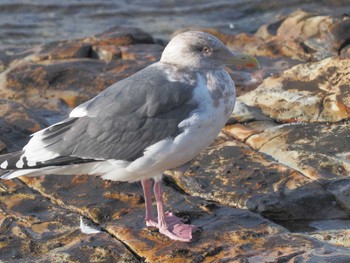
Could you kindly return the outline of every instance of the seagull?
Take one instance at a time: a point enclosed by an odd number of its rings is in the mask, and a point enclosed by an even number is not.
[[[140,181],[143,189],[145,202],[145,225],[158,228],[159,232],[173,240],[188,242],[192,239],[192,232],[196,230],[196,226],[183,223],[180,218],[164,209],[161,182],[163,171],[181,166],[191,160],[201,151],[213,142],[232,113],[236,99],[235,85],[230,76],[223,68],[227,65],[235,65],[239,67],[258,68],[259,64],[255,57],[231,51],[219,39],[207,33],[198,31],[188,31],[174,36],[165,48],[159,61],[152,64],[140,71],[110,86],[95,97],[73,109],[68,118],[35,133],[22,150],[0,156],[0,169],[9,170],[1,179],[11,179],[21,176],[37,176],[51,174],[59,175],[68,174],[86,174],[100,176],[106,180],[131,182]],[[154,216],[152,209],[152,188],[155,197],[158,217]]]

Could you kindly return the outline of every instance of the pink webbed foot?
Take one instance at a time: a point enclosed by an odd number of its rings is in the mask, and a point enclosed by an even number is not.
[[[167,211],[165,215],[166,226],[162,228],[162,227],[159,226],[158,222],[153,219],[146,219],[145,221],[147,226],[150,226],[158,228],[160,233],[161,233],[167,236],[171,239],[180,241],[187,242],[191,241],[192,237],[192,232],[198,229],[199,228],[194,225],[184,224],[180,218],[175,216],[171,212]]]
[[[164,212],[162,191],[160,185],[160,181],[155,181],[153,191],[154,189],[155,198],[157,203],[158,223],[153,216],[152,208],[151,193],[152,181],[149,179],[142,180],[142,185],[144,193],[146,209],[146,213],[145,220],[147,226],[157,227],[161,233],[173,240],[179,240],[177,241],[187,242],[191,241],[192,237],[192,231],[199,229],[195,225],[184,224],[181,219],[177,217],[170,212]]]
[[[184,242],[188,242],[191,241],[192,237],[192,232],[198,229],[196,226],[188,224],[184,224],[181,220],[181,219],[172,214],[171,212],[167,211],[165,214],[166,218],[165,218],[167,225],[166,227],[159,227],[159,232],[169,237],[170,239]]]

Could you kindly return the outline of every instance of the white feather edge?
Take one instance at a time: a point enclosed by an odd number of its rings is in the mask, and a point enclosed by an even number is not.
[[[23,162],[23,157],[26,157],[29,166],[34,166],[38,162],[42,162],[59,157],[59,154],[49,150],[44,146],[46,146],[42,139],[43,137],[43,133],[48,129],[53,126],[60,124],[65,121],[61,121],[37,132],[31,135],[31,138],[27,144],[23,149],[24,153],[16,164],[16,168],[22,168],[24,163]],[[73,109],[69,115],[69,117],[78,118],[83,117],[88,115],[87,111],[86,104],[92,100],[90,100]]]
[[[59,156],[59,154],[48,150],[44,147],[46,146],[42,140],[43,136],[41,135],[49,128],[53,126],[50,126],[31,135],[32,138],[29,141],[24,147],[23,149],[23,153],[20,157],[19,160],[22,160],[24,156],[26,158],[29,166],[35,166],[35,164],[39,162],[43,162],[48,160],[53,159]],[[15,164],[21,166],[22,163],[19,161]],[[53,125],[55,125],[61,123],[60,121],[59,123]]]
[[[88,225],[84,222],[83,217],[80,217],[80,229],[82,233],[87,234],[94,234],[102,232],[96,227],[93,227]]]
[[[77,118],[87,116],[87,110],[85,104],[85,103],[73,109],[69,115],[69,117],[79,117]]]
[[[5,161],[1,163],[0,168],[2,169],[6,169],[8,165],[8,161],[6,159]]]

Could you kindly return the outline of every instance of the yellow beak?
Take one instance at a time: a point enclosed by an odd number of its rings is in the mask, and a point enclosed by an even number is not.
[[[225,64],[238,66],[236,67],[239,68],[243,67],[249,69],[260,69],[260,65],[258,61],[255,57],[249,55],[237,53],[231,51],[229,55],[225,58]]]

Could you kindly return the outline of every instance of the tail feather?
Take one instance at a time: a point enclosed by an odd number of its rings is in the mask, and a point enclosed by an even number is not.
[[[6,180],[10,180],[20,176],[39,176],[42,174],[38,173],[37,169],[24,169],[22,170],[18,170],[10,172],[7,173],[1,176],[0,178]],[[35,174],[37,175],[34,175]]]
[[[51,174],[61,175],[78,174],[87,174],[95,165],[96,167],[96,163],[85,163],[81,164],[77,164],[58,166],[51,166],[32,169],[21,169],[9,172],[0,177],[2,179],[4,179],[9,180],[20,176],[33,177]]]
[[[58,166],[51,166],[43,167],[36,169],[21,169],[9,172],[0,177],[1,179],[5,179],[7,180],[15,178],[20,176],[33,177],[51,174],[60,175],[81,174],[100,175],[100,176],[107,172],[111,172],[115,167],[107,161],[103,162],[98,161],[96,162],[74,164]]]
[[[26,170],[30,171],[30,170],[42,168],[47,167],[58,166],[63,166],[75,164],[79,164],[102,161],[101,160],[87,159],[71,156],[59,156],[52,159],[48,159],[44,161],[33,161],[32,159],[29,165],[25,150],[20,151],[3,155],[0,155],[0,169],[7,170]]]
[[[73,164],[58,166],[51,166],[43,167],[36,169],[21,169],[9,172],[2,176],[1,179],[12,179],[21,176],[34,177],[38,176],[51,174],[60,175],[83,174],[87,174],[97,176],[103,176],[101,178],[116,181],[137,181],[140,179],[138,175],[127,170],[128,162],[120,161],[110,161],[99,161],[83,163]]]

